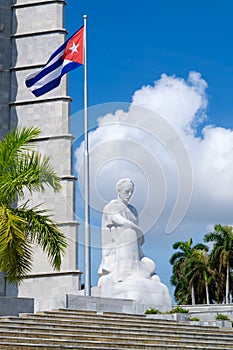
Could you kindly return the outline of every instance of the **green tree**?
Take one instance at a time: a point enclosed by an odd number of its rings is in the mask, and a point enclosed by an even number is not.
[[[194,306],[195,302],[195,296],[194,283],[192,280],[190,284],[190,276],[191,272],[190,269],[193,265],[193,255],[196,250],[208,250],[208,247],[205,245],[200,243],[192,247],[193,242],[191,237],[187,242],[178,241],[173,244],[173,249],[180,251],[175,252],[170,259],[170,264],[173,265],[173,273],[170,281],[172,285],[176,287],[174,294],[176,301],[180,304],[190,304],[191,301]]]
[[[225,276],[225,302],[228,303],[229,301],[230,277],[230,270],[233,265],[233,235],[232,226],[228,226],[226,225],[224,226],[219,224],[214,226],[214,231],[206,234],[204,238],[205,242],[214,242],[213,248],[211,253],[210,258],[211,265],[217,269],[220,275]]]
[[[198,303],[204,303],[204,295],[205,293],[205,302],[210,305],[210,299],[209,286],[215,279],[216,274],[214,270],[210,266],[209,261],[209,257],[207,253],[208,249],[207,245],[205,249],[194,249],[190,258],[187,265],[187,273],[186,277],[190,280],[189,285],[195,285],[197,289]],[[203,293],[203,288],[205,292]]]
[[[35,149],[35,142],[41,132],[38,128],[33,127],[29,128],[15,129],[6,135],[6,137],[0,143],[0,271],[5,273],[8,280],[12,283],[18,283],[22,281],[30,270],[32,265],[32,244],[36,244],[42,248],[46,253],[49,261],[54,269],[60,269],[62,257],[67,246],[66,238],[59,230],[45,209],[42,209],[38,206],[30,208],[28,201],[25,201],[25,191],[30,194],[36,191],[44,192],[50,186],[55,192],[59,191],[61,187],[58,177],[52,168],[48,157],[42,157]],[[17,206],[18,200],[23,204]]]

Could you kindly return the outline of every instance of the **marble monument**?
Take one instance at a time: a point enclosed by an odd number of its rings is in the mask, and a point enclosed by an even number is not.
[[[95,287],[95,294],[104,297],[127,299],[133,299],[138,303],[150,305],[154,307],[158,307],[163,306],[163,310],[172,308],[172,301],[167,286],[161,283],[159,276],[155,273],[156,267],[154,261],[144,255],[142,248],[144,241],[144,235],[139,225],[139,220],[137,211],[129,202],[133,194],[134,188],[133,182],[129,179],[121,179],[116,183],[117,198],[111,201],[104,207],[102,219],[102,260],[98,272],[99,276],[98,287]]]

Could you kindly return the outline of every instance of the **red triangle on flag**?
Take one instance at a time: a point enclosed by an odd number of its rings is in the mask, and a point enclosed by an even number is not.
[[[84,64],[84,26],[83,26],[72,36],[68,42],[64,52],[63,57],[62,55],[63,60],[68,60],[82,64]]]

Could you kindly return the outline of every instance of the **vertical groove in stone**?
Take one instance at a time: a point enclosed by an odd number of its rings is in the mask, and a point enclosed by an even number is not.
[[[10,85],[10,78],[11,56],[11,45],[12,23],[12,17],[11,10],[12,0],[0,0],[0,138],[1,140],[8,131],[9,131],[10,127],[10,110],[9,106],[11,86]]]

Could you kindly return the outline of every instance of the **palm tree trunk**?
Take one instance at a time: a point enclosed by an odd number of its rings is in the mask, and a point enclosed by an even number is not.
[[[229,271],[230,273],[229,259],[227,262],[227,269],[226,284],[226,304],[229,303]]]
[[[206,303],[209,304],[210,304],[209,295],[208,283],[209,282],[205,281],[206,296]]]
[[[195,295],[194,286],[192,282],[191,289],[191,293],[192,305],[195,305]]]

